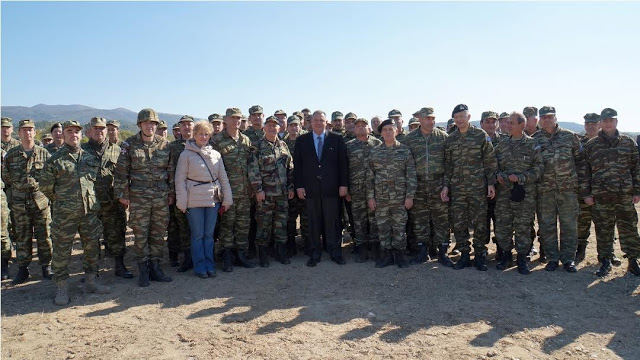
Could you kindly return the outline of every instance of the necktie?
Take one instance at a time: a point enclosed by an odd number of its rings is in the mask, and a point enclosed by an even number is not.
[[[319,162],[321,159],[323,147],[323,138],[324,137],[320,136],[316,139],[318,139],[317,150],[317,155]]]

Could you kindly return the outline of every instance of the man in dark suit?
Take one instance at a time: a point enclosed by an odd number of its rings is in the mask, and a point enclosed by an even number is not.
[[[309,220],[309,229],[310,237],[307,252],[310,256],[306,266],[314,267],[320,260],[322,249],[320,238],[324,227],[325,240],[331,260],[341,265],[345,263],[341,250],[340,197],[346,196],[348,183],[348,163],[345,143],[342,137],[336,134],[326,131],[327,122],[325,113],[319,109],[313,113],[311,121],[312,132],[299,136],[296,142],[294,157],[294,181],[299,199],[306,199],[306,209]]]

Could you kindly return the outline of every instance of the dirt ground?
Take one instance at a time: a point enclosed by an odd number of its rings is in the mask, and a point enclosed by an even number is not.
[[[536,260],[534,271],[528,276],[519,275],[514,267],[504,273],[496,270],[494,261],[486,273],[470,268],[458,271],[442,267],[434,261],[404,269],[394,266],[376,270],[372,262],[357,264],[350,259],[350,245],[343,248],[348,264],[342,267],[331,262],[325,254],[316,268],[305,267],[306,257],[298,255],[287,266],[271,261],[271,268],[236,269],[231,273],[218,272],[217,278],[202,280],[189,273],[179,273],[165,264],[165,272],[175,279],[170,283],[153,283],[147,288],[138,287],[135,279],[116,278],[108,267],[112,259],[102,260],[101,280],[114,290],[108,295],[83,294],[80,243],[75,243],[70,284],[72,302],[66,307],[54,306],[55,284],[43,279],[36,261],[31,266],[32,280],[17,287],[6,286],[10,281],[3,281],[1,293],[2,359],[208,359],[213,358],[236,359],[402,358],[447,359],[640,359],[640,278],[626,274],[626,260],[607,277],[601,280],[594,275],[597,266],[595,242],[592,238],[586,260],[578,266],[579,272],[571,275],[560,268],[551,274]],[[137,276],[130,250],[124,259]],[[11,276],[15,275],[18,267],[11,265]],[[490,244],[491,260],[495,248]],[[129,234],[128,249],[133,245]]]

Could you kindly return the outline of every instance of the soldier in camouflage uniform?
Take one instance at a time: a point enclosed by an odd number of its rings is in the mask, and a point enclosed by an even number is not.
[[[44,134],[42,137],[41,141],[42,143],[42,147],[46,147],[53,142],[53,137],[49,134]]]
[[[165,121],[161,120],[158,125],[156,131],[156,135],[158,135],[162,137],[166,140],[168,140],[168,126]]]
[[[510,134],[510,114],[506,112],[502,112],[499,116],[498,121],[498,128],[497,132],[502,135],[509,136]]]
[[[252,268],[256,265],[247,259],[246,254],[249,245],[248,240],[250,221],[250,213],[252,190],[248,175],[248,165],[255,148],[247,136],[239,132],[238,127],[242,114],[239,108],[228,108],[224,118],[225,130],[212,138],[213,148],[221,154],[231,187],[233,199],[233,204],[221,217],[219,241],[223,251],[223,272],[229,272],[233,271],[232,265],[234,257],[233,251],[235,251],[237,258],[242,266],[246,268]]]
[[[53,275],[58,289],[55,299],[57,305],[66,305],[69,301],[67,280],[69,276],[69,267],[75,234],[79,233],[83,248],[83,268],[85,272],[85,292],[103,294],[111,292],[109,288],[98,284],[97,280],[100,240],[102,225],[98,218],[98,213],[100,205],[95,193],[94,184],[100,170],[100,162],[90,153],[82,149],[80,145],[82,126],[76,121],[66,121],[63,126],[65,146],[55,153],[46,163],[40,177],[40,184],[42,192],[52,201],[54,216],[52,230],[52,236],[54,247],[52,265]]]
[[[174,200],[172,203],[169,207],[169,218],[167,244],[168,245],[170,262],[171,266],[178,266],[178,253],[183,252],[183,260],[177,272],[185,272],[193,268],[190,240],[191,236],[189,223],[186,214],[176,208]],[[175,140],[169,144],[169,193],[171,197],[175,199],[175,174],[178,161],[180,154],[184,151],[186,142],[193,137],[194,117],[187,115],[183,115],[178,122],[180,129],[180,138]]]
[[[494,150],[501,139],[500,134],[496,132],[498,123],[498,113],[493,111],[486,111],[481,114],[480,126],[488,135],[494,148]],[[485,244],[490,243],[491,224],[493,221],[493,230],[495,234],[496,222],[495,208],[496,206],[496,197],[492,199],[487,199],[488,208],[487,209],[487,229],[485,239]],[[503,251],[497,243],[496,261],[500,261]]]
[[[48,198],[40,191],[38,179],[46,161],[50,156],[47,150],[34,144],[35,132],[35,125],[32,119],[20,120],[19,131],[21,145],[13,148],[7,152],[5,159],[5,168],[2,174],[3,180],[11,189],[8,199],[16,235],[16,261],[19,266],[19,271],[13,281],[14,285],[24,283],[29,277],[28,267],[32,259],[33,236],[37,239],[38,256],[44,278],[50,279],[51,245],[50,227],[51,223],[51,216]]]
[[[175,123],[172,127],[172,134],[174,138],[174,140],[177,140],[181,138],[180,128],[180,124],[179,123]],[[177,266],[176,264],[175,266]]]
[[[406,236],[407,210],[412,208],[417,184],[415,163],[408,146],[402,144],[396,140],[396,128],[392,120],[388,119],[381,123],[379,130],[385,142],[372,149],[369,158],[369,166],[367,172],[367,179],[369,183],[367,190],[368,206],[375,214],[380,241],[380,247],[384,255],[376,264],[378,268],[387,266],[395,263],[401,268],[407,267],[409,263],[403,258],[406,250]]]
[[[121,150],[120,146],[110,143],[107,136],[106,119],[101,117],[93,117],[91,121],[92,135],[90,140],[82,145],[83,150],[93,155],[98,160],[99,168],[98,175],[94,185],[96,197],[100,204],[100,209],[97,215],[103,226],[103,235],[107,254],[114,257],[115,263],[115,275],[124,278],[133,278],[133,274],[129,272],[124,263],[126,224],[126,212],[114,195],[114,173]]]
[[[216,135],[222,133],[224,129],[224,125],[222,117],[218,116],[212,116],[218,114],[213,114],[210,118],[209,120],[212,126],[213,130],[212,137],[210,141],[210,143],[213,147],[214,141],[214,135]]]
[[[372,258],[377,261],[379,257],[379,242],[377,224],[375,218],[375,212],[367,207],[367,187],[369,184],[367,177],[370,153],[373,148],[383,143],[374,137],[369,135],[367,124],[367,120],[363,118],[359,118],[355,120],[355,138],[346,143],[347,155],[349,163],[349,185],[348,194],[345,198],[351,205],[353,216],[353,223],[355,235],[354,241],[356,250],[355,258],[355,262],[365,262],[368,258],[368,250],[372,251]]]
[[[424,107],[419,112],[420,127],[406,136],[402,142],[410,148],[415,163],[417,178],[417,188],[415,196],[414,206],[409,211],[410,217],[416,220],[411,224],[416,237],[414,246],[418,249],[416,256],[411,260],[411,264],[418,264],[428,260],[429,249],[434,249],[439,262],[448,267],[454,266],[447,254],[450,238],[449,233],[450,229],[449,220],[449,204],[439,197],[442,190],[445,170],[445,143],[448,136],[445,131],[435,127],[436,116],[432,107]],[[431,259],[435,260],[436,256]]]
[[[342,226],[350,231],[351,240],[355,238],[354,224],[354,220],[351,203],[342,198],[341,200],[342,204],[341,207],[342,217]],[[348,112],[343,118],[342,124],[343,128],[338,134],[342,135],[345,143],[355,138],[354,132],[355,120],[357,119],[357,115],[352,112]]]
[[[116,145],[121,146],[122,142],[123,141],[119,139],[119,132],[120,122],[117,120],[111,120],[107,121],[107,132],[109,140],[110,143]]]
[[[173,280],[164,274],[160,266],[163,253],[164,237],[167,228],[169,217],[168,207],[174,199],[170,196],[169,179],[169,144],[166,140],[155,134],[155,128],[159,122],[157,114],[153,109],[145,108],[138,113],[137,122],[140,132],[123,142],[115,173],[114,192],[122,205],[129,208],[129,227],[133,229],[134,239],[134,252],[139,266],[139,286],[144,287],[149,286],[149,280],[168,282]]]
[[[605,108],[600,115],[602,129],[595,138],[588,141],[584,148],[584,154],[586,159],[585,174],[586,181],[581,184],[581,195],[586,203],[593,206],[592,212],[596,230],[598,259],[602,265],[596,274],[601,277],[607,275],[611,269],[611,260],[613,256],[613,246],[614,226],[617,226],[619,236],[622,249],[629,262],[628,271],[635,275],[640,277],[640,265],[637,261],[640,257],[640,238],[637,227],[638,217],[634,204],[640,203],[640,157],[637,152],[636,145],[631,137],[625,135],[621,135],[617,129],[617,112],[610,108]]]
[[[287,239],[288,201],[294,198],[293,169],[293,158],[285,142],[278,139],[278,121],[273,117],[268,117],[265,122],[264,127],[265,137],[257,142],[249,167],[249,178],[257,203],[256,208],[257,230],[256,242],[258,248],[260,267],[269,267],[267,247],[271,238],[275,243],[277,258],[282,264],[290,264],[285,247]]]
[[[12,148],[20,145],[21,143],[20,141],[12,137],[13,129],[12,118],[2,117],[1,122],[2,133],[1,134],[1,149],[7,152]]]
[[[371,135],[379,140],[383,141],[382,140],[381,134],[378,132],[378,128],[381,122],[381,118],[379,116],[375,116],[371,118],[370,123],[371,131]]]
[[[305,203],[303,199],[300,199],[296,193],[293,198],[289,200],[289,206],[287,228],[287,255],[290,257],[297,253],[296,234],[297,236],[297,223],[298,215],[300,218],[300,232],[305,245],[309,238],[309,227],[307,214],[305,210]],[[291,154],[294,154],[297,137],[306,133],[306,131],[300,127],[300,120],[294,116],[288,118],[287,130],[287,134],[284,139]]]
[[[418,118],[416,117],[412,117],[409,121],[408,125],[409,129],[409,132],[413,132],[414,131],[420,127],[420,122]]]
[[[275,111],[273,116],[277,119],[279,127],[278,137],[280,140],[283,139],[286,134],[287,117],[287,113],[283,110],[280,109]]]
[[[445,168],[444,185],[441,195],[441,199],[446,202],[451,201],[450,212],[454,233],[458,248],[462,254],[460,260],[454,265],[454,269],[461,269],[471,266],[470,255],[470,240],[469,227],[473,225],[474,266],[481,271],[487,271],[486,258],[487,249],[485,241],[487,230],[486,224],[487,208],[487,203],[486,199],[495,197],[495,187],[497,163],[493,146],[486,132],[469,124],[470,116],[467,105],[461,104],[455,107],[452,113],[457,129],[445,141]]]
[[[398,110],[396,109],[392,109],[388,114],[388,118],[392,120],[394,122],[396,129],[396,138],[398,141],[402,141],[402,140],[408,133],[408,132],[404,130],[403,125],[402,113]]]
[[[523,133],[526,121],[525,115],[513,112],[509,118],[511,135],[507,137],[504,133],[501,140],[495,148],[498,165],[496,199],[496,213],[495,232],[498,248],[502,252],[497,269],[504,270],[508,268],[513,260],[512,254],[513,238],[515,232],[515,246],[517,253],[517,265],[519,273],[525,275],[530,273],[527,256],[531,247],[530,225],[534,217],[536,201],[536,183],[542,174],[544,167],[540,153],[535,140]]]
[[[584,168],[583,156],[580,151],[579,139],[576,134],[568,130],[558,127],[555,108],[550,106],[544,106],[539,110],[541,127],[532,137],[536,140],[541,153],[544,165],[544,172],[537,186],[537,215],[540,239],[548,262],[545,269],[552,272],[558,267],[558,261],[561,261],[566,271],[573,273],[577,271],[574,261],[577,247],[577,223],[579,211],[578,194],[578,175]],[[560,244],[558,247],[558,220],[560,224]]]
[[[2,280],[8,279],[8,272],[9,261],[12,256],[11,242],[9,236],[9,209],[5,193],[5,184],[0,177],[0,204],[1,208],[0,213],[1,218],[0,223],[1,256],[2,264]],[[2,171],[4,173],[4,158],[6,154],[5,150],[0,149],[0,159]]]
[[[263,108],[259,105],[255,105],[249,108],[249,114],[250,127],[243,132],[243,134],[250,138],[251,144],[255,146],[264,136],[264,132],[262,129],[264,117]],[[256,237],[257,225],[255,213],[256,211],[256,201],[254,196],[251,199],[250,219],[249,240],[249,248],[247,254],[247,258],[251,259],[255,257],[256,253],[255,241]]]
[[[538,122],[538,108],[532,106],[528,106],[523,109],[523,113],[526,117],[525,134],[533,138],[533,134],[540,129]],[[531,258],[536,255],[538,251],[533,244],[533,240],[538,236],[538,234],[535,229],[534,224],[535,221],[531,221],[531,227],[530,234],[532,241],[532,247],[530,251],[529,257]],[[542,239],[538,238],[540,244],[539,259],[541,263],[546,263],[546,258],[542,244]]]
[[[62,125],[61,123],[56,123],[51,126],[50,131],[51,137],[53,138],[53,142],[44,147],[49,151],[50,154],[54,154],[57,150],[64,146],[64,141]]]
[[[344,129],[345,127],[344,139],[345,143],[353,139],[356,137],[354,132],[355,128],[355,121],[358,119],[356,114],[352,112],[348,112],[344,117]]]

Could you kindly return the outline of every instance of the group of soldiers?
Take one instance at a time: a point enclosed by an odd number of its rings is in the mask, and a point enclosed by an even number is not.
[[[595,224],[600,275],[604,276],[621,261],[614,254],[614,225],[618,227],[620,247],[628,260],[628,271],[640,277],[640,241],[634,204],[640,201],[640,153],[634,140],[617,132],[617,111],[610,109],[584,115],[586,135],[579,136],[558,126],[554,107],[526,107],[522,113],[482,112],[479,129],[470,123],[471,116],[465,104],[456,105],[446,128],[437,127],[435,110],[427,106],[414,113],[406,132],[401,111],[393,109],[384,121],[377,115],[369,121],[352,113],[333,112],[326,129],[344,137],[349,165],[349,187],[340,209],[343,228],[351,231],[356,263],[374,259],[376,267],[417,265],[431,259],[458,270],[472,266],[485,272],[492,222],[498,270],[510,268],[515,248],[519,273],[528,274],[536,234],[540,242],[540,259],[551,272],[561,263],[567,272],[576,272],[575,263],[584,259],[592,219]],[[102,240],[108,256],[113,257],[116,276],[134,278],[124,263],[126,225],[132,229],[140,286],[148,286],[150,281],[173,281],[160,268],[166,233],[170,264],[182,273],[192,268],[189,226],[185,214],[175,208],[175,173],[178,158],[192,135],[194,117],[185,114],[172,128],[174,142],[167,139],[168,126],[153,109],[142,109],[137,116],[138,133],[122,142],[118,137],[120,122],[95,116],[87,125],[72,121],[52,125],[46,144],[36,142],[34,121],[28,119],[19,121],[18,140],[12,137],[13,122],[2,117],[2,278],[7,280],[12,240],[15,244],[18,271],[12,284],[27,282],[35,237],[43,278],[54,279],[57,285],[56,304],[68,304],[68,269],[74,236],[79,233],[84,252],[85,290],[104,294],[110,290],[99,283],[97,273]],[[236,107],[208,117],[214,129],[210,144],[221,154],[233,195],[233,205],[221,215],[216,232],[224,272],[232,272],[234,266],[255,267],[254,256],[262,267],[269,267],[269,255],[286,265],[297,252],[298,221],[303,242],[308,241],[308,223],[303,200],[296,195],[293,174],[296,138],[310,130],[311,119],[325,116],[324,112],[304,109],[289,116],[282,109],[267,117],[260,105],[251,106],[248,118]],[[460,258],[455,264],[448,256],[452,232]],[[83,129],[89,140],[81,144]],[[539,230],[533,228],[537,216]]]

